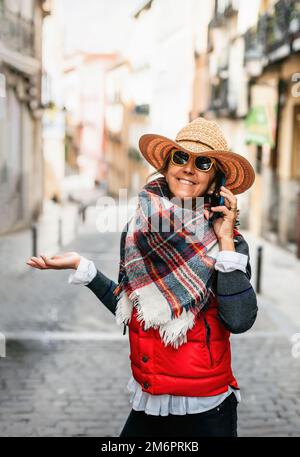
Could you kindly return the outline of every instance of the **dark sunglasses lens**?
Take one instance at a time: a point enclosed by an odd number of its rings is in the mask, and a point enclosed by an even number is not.
[[[195,163],[196,167],[201,170],[208,170],[210,167],[212,162],[210,158],[209,157],[205,157],[201,156],[196,158]]]
[[[189,155],[183,151],[175,151],[173,155],[173,160],[176,164],[181,165],[185,164],[187,163],[189,159]]]

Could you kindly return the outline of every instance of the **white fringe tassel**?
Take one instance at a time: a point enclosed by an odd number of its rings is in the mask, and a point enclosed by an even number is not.
[[[128,299],[127,294],[123,291],[121,296],[117,303],[116,312],[116,321],[118,325],[126,324],[130,321],[132,313],[133,308],[133,304],[131,300]]]
[[[187,331],[193,327],[195,323],[195,315],[191,310],[187,311],[183,307],[182,313],[177,317],[168,321],[168,322],[164,324],[159,327],[159,332],[162,339],[165,345],[171,344],[176,349],[183,344],[187,342]]]
[[[145,319],[142,306],[141,306],[139,294],[132,293],[128,299],[126,292],[123,293],[117,304],[116,313],[116,322],[120,325],[125,323],[126,324],[130,321],[134,305],[137,311],[137,320],[144,323],[145,331],[149,328],[159,329],[160,336],[165,345],[171,345],[176,349],[183,344],[187,342],[187,331],[193,328],[195,321],[195,314],[191,311],[184,308],[179,316],[172,319],[169,319],[162,323],[157,321],[157,315],[155,319]]]

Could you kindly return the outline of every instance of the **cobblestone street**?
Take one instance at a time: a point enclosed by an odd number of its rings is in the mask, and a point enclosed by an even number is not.
[[[113,316],[87,288],[68,284],[69,271],[40,271],[27,268],[16,276],[2,274],[0,323],[2,332],[7,338],[6,357],[0,359],[1,380],[0,387],[0,436],[118,436],[130,410],[129,397],[126,387],[130,374],[128,335],[122,336],[122,329],[115,324]],[[233,370],[241,389],[242,402],[238,405],[238,436],[300,436],[300,358],[292,356],[291,335],[300,331],[297,325],[282,310],[282,303],[271,302],[263,294],[259,296],[259,315],[253,328],[244,334],[231,335]],[[116,280],[120,234],[97,234],[91,224],[71,244],[64,246],[63,251],[75,250],[85,256],[94,260],[98,268]],[[268,254],[266,249],[265,262],[265,275],[267,270]],[[295,311],[300,313],[299,307],[294,301]]]

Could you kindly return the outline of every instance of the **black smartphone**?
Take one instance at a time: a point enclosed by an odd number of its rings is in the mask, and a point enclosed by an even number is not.
[[[220,195],[220,188],[221,186],[225,186],[226,180],[225,174],[219,171],[216,178],[216,188],[214,192],[210,197],[210,206],[220,206],[224,205],[224,197]],[[210,217],[209,221],[209,225],[212,225],[214,220],[220,217],[224,217],[222,212],[216,212]]]

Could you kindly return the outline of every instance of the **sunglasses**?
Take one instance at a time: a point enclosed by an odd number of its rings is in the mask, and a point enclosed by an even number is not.
[[[176,150],[172,150],[171,155],[171,161],[174,165],[181,166],[185,166],[192,156],[194,158],[194,162],[197,169],[204,172],[208,172],[212,167],[214,165],[215,165],[217,169],[216,159],[207,157],[203,156],[200,156],[186,152],[187,151]]]

